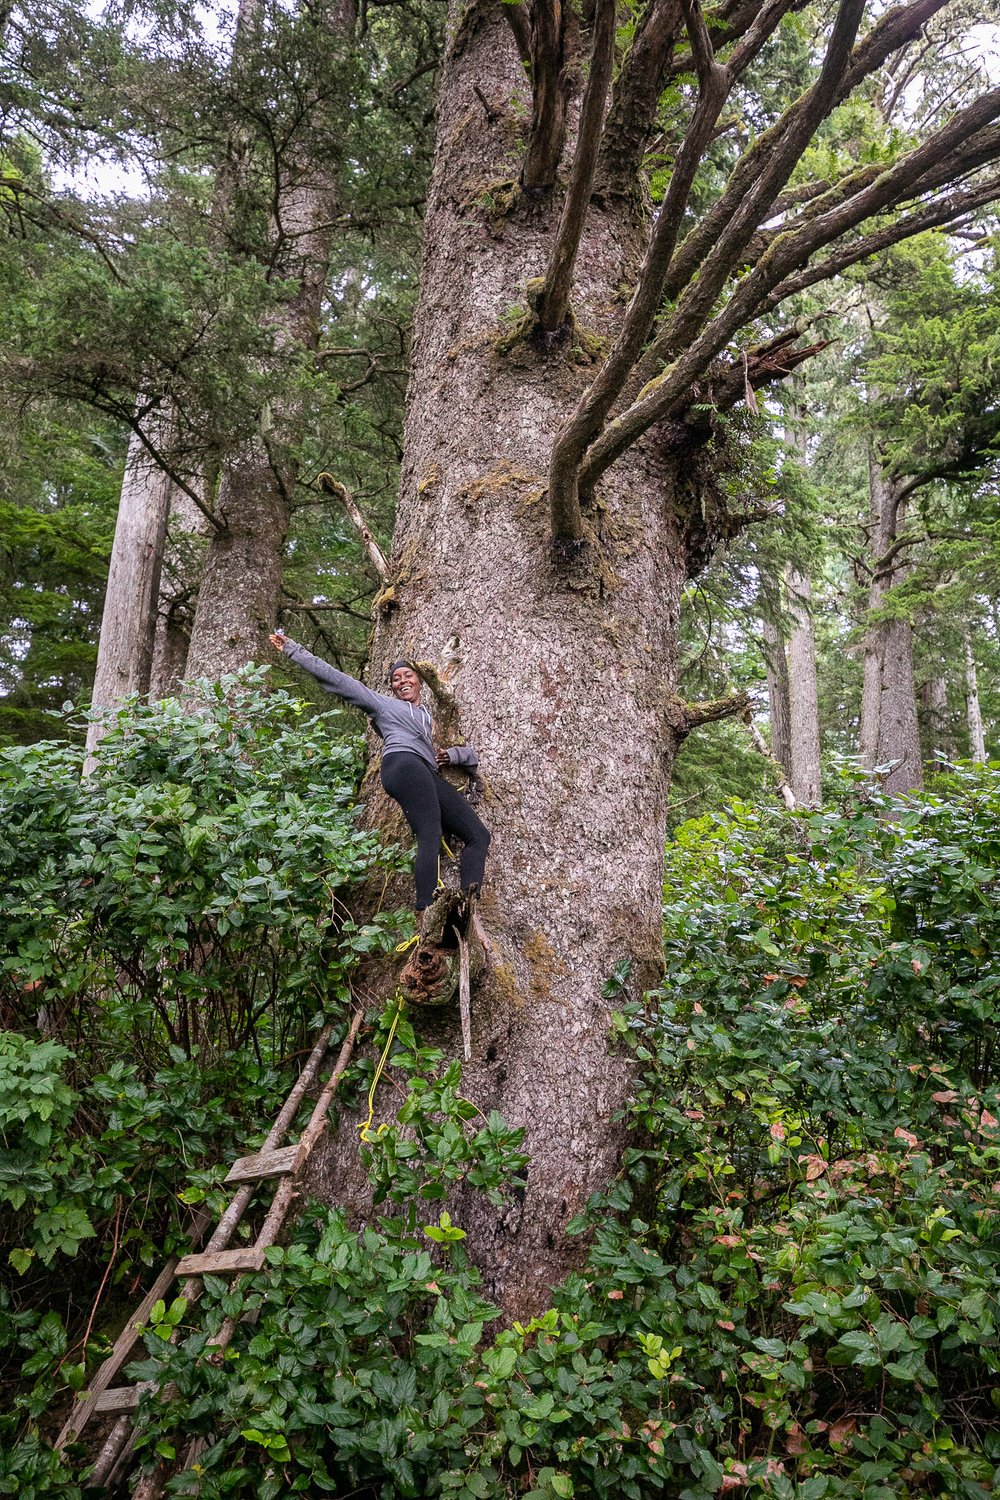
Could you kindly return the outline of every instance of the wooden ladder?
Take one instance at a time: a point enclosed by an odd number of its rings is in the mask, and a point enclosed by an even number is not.
[[[95,1486],[116,1484],[126,1476],[137,1433],[136,1416],[141,1396],[152,1384],[112,1385],[130,1356],[155,1304],[166,1297],[175,1279],[190,1309],[203,1292],[203,1277],[210,1274],[236,1278],[265,1267],[265,1250],[275,1243],[294,1199],[296,1181],[325,1126],[329,1109],[352,1053],[364,1013],[356,1010],[334,1067],[297,1142],[283,1146],[281,1142],[292,1125],[304,1095],[318,1077],[334,1027],[329,1023],[323,1030],[260,1150],[234,1162],[224,1182],[239,1186],[203,1251],[169,1259],[87,1388],[81,1392],[55,1443],[58,1451],[76,1441],[96,1413],[118,1417],[90,1472],[88,1483]],[[233,1250],[228,1247],[260,1183],[273,1178],[279,1182],[255,1244]],[[168,1474],[163,1464],[159,1469],[139,1477],[131,1492],[134,1500],[159,1500]],[[237,1322],[227,1317],[206,1353],[217,1356],[229,1345]],[[191,1468],[205,1442],[196,1438],[187,1449],[183,1467]]]

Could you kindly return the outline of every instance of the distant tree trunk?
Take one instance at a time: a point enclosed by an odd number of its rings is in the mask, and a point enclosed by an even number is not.
[[[964,638],[965,679],[967,720],[970,740],[970,757],[974,763],[985,764],[987,758],[981,710],[979,698],[976,662],[970,637],[967,631]]]
[[[947,680],[941,673],[934,673],[927,678],[921,686],[920,697],[927,750],[926,761],[931,768],[938,769],[954,757],[955,749],[948,712]]]
[[[788,688],[790,731],[790,779],[797,801],[804,806],[818,806],[821,799],[820,737],[815,643],[811,599],[811,579],[809,574],[790,565],[786,570],[785,578],[790,624],[788,644]]]
[[[211,527],[205,514],[185,492],[172,486],[170,498],[163,566],[161,575],[149,693],[153,700],[176,694],[185,675],[199,582],[207,540]]]
[[[771,753],[784,769],[786,776],[791,774],[791,728],[790,723],[788,669],[783,631],[781,624],[780,593],[773,580],[767,580],[762,589],[764,612],[761,617],[762,649],[766,673],[769,709]]]
[[[94,709],[112,709],[130,695],[149,691],[158,597],[171,484],[138,435],[133,434],[128,447],[105,599],[92,700]],[[85,775],[94,767],[94,752],[107,727],[97,720],[88,729]],[[169,418],[163,417],[148,422],[149,433],[161,440]]]
[[[892,549],[898,538],[904,512],[900,484],[886,473],[873,447],[869,455],[873,571],[869,589],[868,610],[873,617],[865,636],[865,657],[860,748],[862,762],[868,769],[895,762],[884,783],[889,793],[898,794],[922,786],[922,773],[913,661],[913,629],[909,621],[886,614],[886,603],[893,589],[900,584],[906,568]]]
[[[265,415],[259,431],[225,465],[216,513],[219,524],[210,541],[200,585],[185,675],[217,677],[267,653],[267,632],[273,628],[281,590],[285,540],[290,522],[297,471],[291,452],[304,415],[299,400],[293,396]],[[291,366],[295,353],[316,349],[339,198],[339,162],[306,141],[291,148],[280,170],[272,233],[274,250],[270,271],[273,279],[291,282],[294,289],[272,312],[276,356]],[[356,0],[328,0],[311,8],[317,47],[326,48],[332,62],[352,36],[357,16]],[[331,107],[324,96],[316,111]]]

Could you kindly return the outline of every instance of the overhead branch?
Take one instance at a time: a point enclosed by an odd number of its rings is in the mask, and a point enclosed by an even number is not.
[[[639,22],[631,45],[623,61],[614,89],[601,143],[597,167],[596,190],[599,194],[627,196],[637,191],[638,175],[645,148],[655,121],[666,70],[682,23],[679,0],[649,0]]]
[[[737,4],[712,7],[706,18],[710,26],[714,47],[717,53],[733,41],[745,35],[761,9],[760,0],[738,0]],[[664,83],[672,81],[695,71],[694,57],[690,51],[676,54],[671,58],[665,71]],[[794,8],[800,8],[803,0],[795,0]]]
[[[837,247],[828,255],[811,263],[800,272],[787,278],[774,288],[762,305],[762,313],[769,312],[789,298],[906,239],[930,229],[952,225],[977,209],[1000,199],[1000,175],[995,175],[976,187],[963,190],[913,213],[902,216],[891,224]]]
[[[589,74],[582,104],[574,161],[562,213],[541,290],[536,303],[537,325],[545,332],[555,332],[567,321],[574,268],[592,191],[597,164],[597,144],[600,137],[607,93],[612,71],[615,33],[616,0],[597,0]]]
[[[537,194],[550,190],[554,184],[565,141],[566,126],[567,88],[564,65],[564,44],[565,30],[562,0],[533,0],[531,12],[531,72],[533,108],[529,138],[521,175],[521,184],[526,193]]]
[[[885,170],[885,163],[871,163],[844,176],[806,204],[803,212],[793,219],[787,219],[775,228],[758,233],[748,248],[746,260],[752,264],[760,259],[770,244],[779,237],[799,230],[810,220],[849,200],[853,195],[877,181]],[[941,186],[952,185],[958,186],[959,180],[997,159],[1000,142],[1000,126],[990,125],[972,133],[921,175],[920,192],[925,193]],[[777,203],[772,210],[772,218],[779,212]]]
[[[678,152],[668,188],[660,208],[637,285],[620,332],[597,377],[556,439],[550,464],[549,499],[553,537],[578,541],[584,534],[578,487],[579,468],[582,458],[623,387],[653,323],[660,302],[664,274],[670,262],[697,169],[720,112],[739,73],[716,63],[698,0],[681,0],[693,51],[699,58],[699,97],[690,126]],[[787,9],[792,0],[768,0],[755,34],[757,51]],[[735,66],[745,70],[753,55],[747,46]]]
[[[590,450],[581,473],[581,484],[589,486],[652,424],[675,413],[689,397],[690,389],[737,331],[761,313],[771,292],[790,274],[805,265],[812,253],[876,215],[894,209],[920,191],[926,175],[961,143],[1000,114],[1000,91],[998,87],[981,96],[921,145],[884,171],[874,182],[846,202],[775,241],[755,268],[744,277],[723,309],[693,337],[685,296],[665,336],[666,348],[683,351],[640,394],[638,400],[610,424]]]
[[[317,479],[317,483],[323,492],[334,496],[340,500],[347,514],[359,535],[370,560],[384,585],[388,582],[390,575],[390,568],[387,560],[351,493],[344,485],[327,472],[322,472]]]
[[[676,737],[683,738],[695,728],[705,724],[742,714],[752,705],[749,695],[744,689],[715,700],[692,702],[685,701],[676,694],[671,694],[668,701],[667,718]]]
[[[720,202],[732,196],[731,211],[714,227],[713,238],[698,266],[698,277],[689,285],[674,317],[657,340],[657,346],[677,337],[678,346],[696,336],[707,320],[719,294],[771,204],[787,182],[809,140],[833,106],[839,83],[864,10],[864,0],[841,0],[819,76],[810,89],[785,114],[775,127],[773,148],[754,163],[753,178],[742,185],[743,165],[737,167]],[[681,289],[672,264],[665,277],[664,294],[673,298]],[[678,254],[683,258],[690,236]],[[715,208],[705,219],[715,216]]]
[[[705,282],[705,261],[711,257],[713,291],[708,307],[733,268],[739,263],[755,230],[772,212],[777,197],[819,123],[865,77],[878,68],[890,53],[915,34],[947,0],[915,0],[882,19],[862,42],[851,49],[861,15],[858,7],[841,4],[820,77],[740,159],[718,201],[683,241],[669,269],[664,286],[665,297],[675,299],[698,272],[699,287]]]

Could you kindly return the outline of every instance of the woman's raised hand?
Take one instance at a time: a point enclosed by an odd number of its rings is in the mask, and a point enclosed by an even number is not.
[[[282,633],[277,631],[269,633],[269,639],[271,643],[278,651],[283,652],[287,643],[287,637]]]

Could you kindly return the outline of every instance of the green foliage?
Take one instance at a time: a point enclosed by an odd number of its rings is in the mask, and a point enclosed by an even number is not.
[[[461,1091],[460,1070],[401,1028],[389,1066],[406,1091],[395,1120],[371,1132],[365,1155],[378,1192],[394,1211],[358,1234],[338,1209],[311,1207],[263,1271],[233,1289],[211,1277],[195,1324],[182,1299],[156,1309],[134,1377],[170,1382],[165,1399],[144,1398],[141,1449],[150,1463],[202,1435],[196,1486],[205,1499],[300,1494],[485,1497],[679,1497],[702,1500],[733,1489],[753,1500],[901,1500],[929,1493],[984,1500],[1000,1481],[997,1190],[1000,1185],[1000,1072],[995,1047],[999,993],[988,963],[1000,942],[995,880],[1000,832],[1000,773],[954,773],[944,794],[891,806],[845,778],[838,807],[791,819],[743,806],[682,826],[667,858],[664,985],[617,1017],[615,1032],[638,1068],[624,1176],[569,1228],[589,1238],[586,1260],[538,1317],[497,1329],[454,1212],[426,1211],[441,1185],[466,1180],[502,1199],[519,1188],[519,1134],[492,1115],[485,1128]],[[223,1318],[238,1320],[224,1358],[209,1357]],[[192,1493],[191,1476],[171,1479],[168,1493]],[[45,1334],[22,1323],[18,1337],[44,1345]]]
[[[192,1207],[219,1209],[227,1160],[256,1143],[287,1093],[293,1057],[325,1015],[335,1022],[346,1013],[350,972],[360,953],[380,952],[396,940],[396,921],[383,912],[362,926],[348,917],[341,893],[375,866],[387,874],[395,857],[357,827],[352,805],[357,748],[334,740],[298,700],[265,690],[260,671],[193,690],[190,702],[123,708],[105,739],[98,768],[82,782],[79,749],[54,742],[0,751],[0,1003],[7,1030],[0,1031],[0,1258],[12,1281],[0,1346],[8,1360],[24,1359],[12,1423],[40,1413],[58,1388],[77,1389],[103,1346],[103,1313],[86,1348],[67,1346],[67,1327],[79,1335],[110,1259],[112,1297],[123,1296],[146,1266],[189,1244]],[[32,1309],[49,1300],[67,1256],[76,1260],[71,1290],[44,1320],[31,1324]]]
[[[412,1234],[418,1226],[420,1201],[444,1200],[455,1187],[466,1182],[483,1192],[491,1202],[499,1204],[505,1191],[524,1184],[518,1174],[527,1162],[520,1152],[524,1131],[510,1129],[496,1110],[485,1117],[475,1104],[460,1095],[461,1066],[456,1059],[440,1070],[441,1055],[433,1049],[419,1047],[411,1024],[403,1021],[397,1033],[401,1046],[391,1063],[406,1079],[408,1092],[394,1124],[384,1123],[363,1135],[362,1159],[372,1184],[376,1204],[388,1200],[403,1207],[406,1231]],[[424,1234],[441,1243],[463,1234],[452,1228],[446,1212],[437,1227],[423,1225]],[[470,1123],[478,1121],[479,1129],[470,1130]]]
[[[158,1027],[187,1056],[196,1047],[240,1047],[251,1037],[262,1015],[280,1012],[283,1026],[304,1022],[329,1003],[343,1003],[348,955],[376,946],[387,922],[380,916],[370,930],[358,929],[338,908],[337,889],[370,869],[381,852],[375,836],[357,829],[351,804],[356,748],[329,740],[321,720],[306,718],[305,705],[283,693],[265,693],[262,669],[197,690],[198,711],[173,700],[152,707],[129,702],[102,743],[99,767],[81,783],[79,751],[50,744],[10,749],[0,755],[0,894],[8,921],[0,946],[0,996],[11,1013],[26,1020],[40,1005],[81,1014],[93,1000],[125,1008],[136,1036]]]
[[[45,403],[28,414],[3,405],[0,427],[0,744],[38,740],[53,734],[53,715],[67,699],[86,699],[91,683],[121,472],[121,445],[114,430],[90,412],[74,423],[74,413],[60,413]]]

